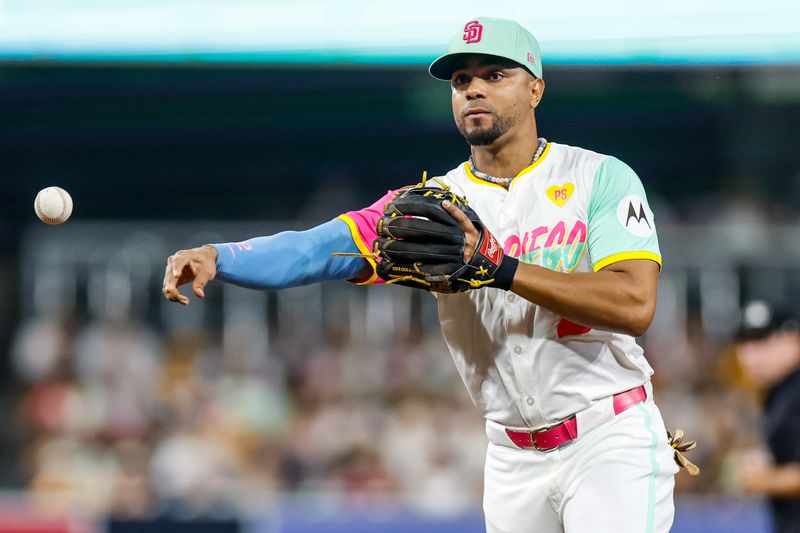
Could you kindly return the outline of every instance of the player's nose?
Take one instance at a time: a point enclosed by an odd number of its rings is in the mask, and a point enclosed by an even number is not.
[[[481,79],[475,75],[471,80],[465,90],[465,95],[468,100],[473,100],[486,97],[486,81]]]

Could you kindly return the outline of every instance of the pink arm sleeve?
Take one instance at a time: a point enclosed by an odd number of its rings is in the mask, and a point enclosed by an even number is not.
[[[383,215],[384,206],[396,195],[397,191],[390,190],[384,196],[368,207],[355,211],[350,211],[337,217],[347,223],[350,230],[354,241],[362,254],[370,254],[372,249],[372,243],[377,237],[377,222]],[[376,267],[376,263],[374,259],[367,259],[372,269],[372,273],[368,278],[354,281],[360,285],[367,285],[377,283],[383,283],[383,280],[378,277],[375,271]]]

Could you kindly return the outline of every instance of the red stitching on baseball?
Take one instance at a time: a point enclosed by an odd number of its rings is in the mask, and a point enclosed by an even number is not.
[[[50,221],[55,223],[64,222],[59,219],[65,214],[66,210],[67,199],[64,191],[56,187],[56,191],[62,200],[62,209],[58,216],[54,218],[46,215],[42,209],[41,204],[41,194],[37,195],[35,200],[36,204],[36,211],[39,216],[46,222]]]
[[[62,200],[62,209],[57,219],[61,219],[64,215],[66,211],[67,198],[66,197],[65,193],[62,189],[58,188],[56,190],[57,194],[58,193]]]

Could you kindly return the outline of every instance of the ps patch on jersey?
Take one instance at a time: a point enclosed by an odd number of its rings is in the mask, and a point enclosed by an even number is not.
[[[634,235],[640,237],[649,237],[654,233],[655,227],[654,228],[653,214],[646,202],[639,195],[628,195],[619,202],[616,212],[618,221],[625,230]]]
[[[548,197],[553,203],[559,207],[561,207],[567,202],[574,192],[575,187],[573,183],[569,182],[562,185],[554,186],[549,187],[546,191]]]

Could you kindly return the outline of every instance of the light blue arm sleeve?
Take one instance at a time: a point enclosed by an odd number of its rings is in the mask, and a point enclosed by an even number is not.
[[[237,243],[211,244],[218,252],[216,266],[218,279],[240,286],[262,289],[278,289],[310,284],[316,282],[354,278],[367,263],[364,258],[333,256],[334,252],[360,253],[348,226],[342,219],[336,219],[304,231],[286,231],[270,236],[258,237]]]

